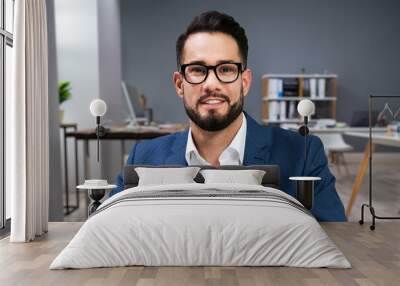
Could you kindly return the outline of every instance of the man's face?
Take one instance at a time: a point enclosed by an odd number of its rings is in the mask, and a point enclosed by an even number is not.
[[[239,73],[237,80],[231,83],[225,83],[220,81],[212,70],[209,70],[207,78],[204,82],[197,84],[190,83],[178,72],[174,73],[174,82],[177,93],[183,100],[185,110],[192,122],[202,129],[209,131],[216,131],[224,129],[234,121],[240,114],[243,108],[243,99],[248,93],[251,82],[251,71],[247,68],[243,73]],[[194,63],[212,66],[226,62],[242,63],[243,64],[236,41],[229,35],[218,32],[214,33],[200,32],[189,36],[184,47],[181,64],[190,64]]]

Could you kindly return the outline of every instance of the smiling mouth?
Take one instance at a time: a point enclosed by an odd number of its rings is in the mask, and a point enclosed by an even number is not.
[[[215,106],[216,107],[222,105],[226,102],[226,100],[221,98],[209,98],[205,100],[202,100],[200,103],[200,104],[211,107]]]

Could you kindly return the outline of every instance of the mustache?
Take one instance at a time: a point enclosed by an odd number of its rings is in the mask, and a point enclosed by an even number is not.
[[[229,105],[230,101],[230,98],[227,96],[223,94],[209,93],[208,93],[201,96],[200,97],[197,102],[197,106],[203,101],[210,97],[218,98],[221,99],[225,100]]]

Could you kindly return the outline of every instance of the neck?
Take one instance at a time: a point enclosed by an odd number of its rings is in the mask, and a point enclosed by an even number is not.
[[[219,166],[219,157],[224,150],[228,147],[239,130],[242,124],[244,115],[242,112],[229,126],[222,130],[218,131],[207,131],[200,128],[190,120],[190,125],[192,134],[192,138],[200,155],[206,160],[215,166]]]

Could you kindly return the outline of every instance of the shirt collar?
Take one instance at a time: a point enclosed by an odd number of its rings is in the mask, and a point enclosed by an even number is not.
[[[243,164],[244,153],[245,147],[247,124],[246,116],[242,113],[242,117],[243,119],[242,124],[240,128],[231,143],[227,148],[228,149],[232,149],[236,151],[239,155],[240,160],[239,164]]]
[[[230,144],[221,154],[225,153],[225,151],[229,150],[237,153],[240,160],[239,164],[243,164],[247,128],[247,121],[246,116],[242,113],[242,124],[240,128],[233,139]],[[193,156],[197,159],[197,163],[203,165],[210,165],[210,163],[203,159],[199,153],[194,143],[192,136],[191,128],[189,128],[185,154],[185,157],[188,164],[191,165],[192,160]],[[220,158],[221,160],[221,155]]]

